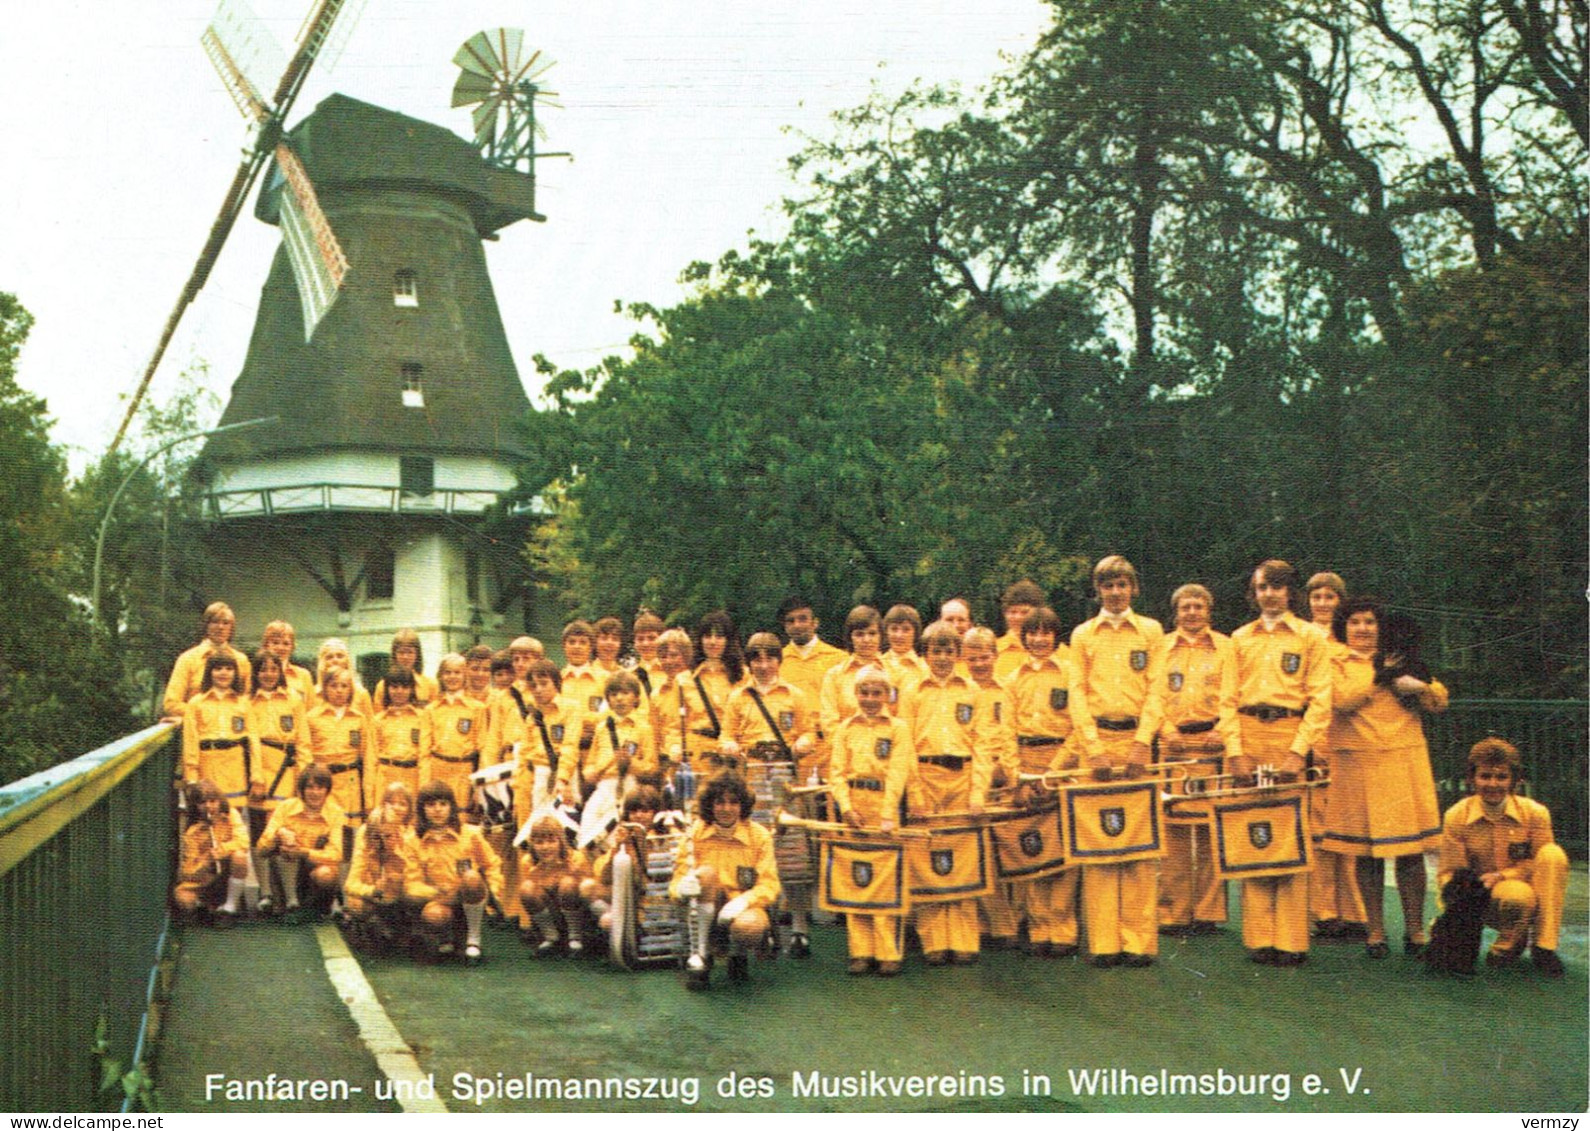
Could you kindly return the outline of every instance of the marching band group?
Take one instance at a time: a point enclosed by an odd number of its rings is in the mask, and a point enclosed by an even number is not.
[[[1448,692],[1419,661],[1417,630],[1325,572],[1307,582],[1278,559],[1258,565],[1249,591],[1259,616],[1227,636],[1211,629],[1212,595],[1198,583],[1174,591],[1171,630],[1132,609],[1139,582],[1130,561],[1110,555],[1092,573],[1100,610],[1068,636],[1037,585],[1017,581],[1003,594],[1004,636],[973,625],[967,602],[952,598],[927,628],[913,607],[852,609],[842,630],[848,651],[821,641],[810,603],[792,597],[778,611],[787,640],[757,631],[743,645],[726,613],[708,613],[693,636],[643,611],[630,628],[613,616],[565,627],[561,670],[526,636],[500,654],[481,646],[444,657],[428,677],[412,630],[393,638],[390,669],[371,694],[358,684],[344,643],[325,641],[313,674],[293,664],[293,628],[273,621],[253,658],[232,647],[233,612],[220,602],[205,611],[206,639],[177,659],[166,693],[166,715],[181,722],[187,823],[173,898],[178,910],[229,926],[255,882],[262,914],[338,915],[357,946],[381,947],[413,938],[423,955],[479,962],[486,916],[514,923],[537,953],[578,952],[632,902],[625,897],[666,839],[687,984],[705,989],[715,956],[727,955],[730,980],[747,977],[747,954],[776,946],[775,911],[788,912],[787,954],[809,957],[812,905],[845,915],[850,974],[898,975],[912,924],[927,966],[976,963],[981,948],[1024,945],[1034,957],[1085,956],[1095,967],[1150,967],[1162,936],[1213,934],[1227,921],[1228,884],[1240,886],[1242,941],[1254,963],[1285,967],[1305,963],[1311,939],[1361,939],[1370,958],[1387,957],[1383,863],[1392,858],[1410,956],[1427,947],[1425,853],[1439,851],[1438,882],[1472,875],[1488,894],[1483,920],[1499,931],[1486,962],[1509,965],[1527,950],[1540,973],[1563,975],[1556,949],[1568,865],[1543,806],[1515,793],[1522,763],[1510,743],[1487,738],[1469,756],[1474,795],[1439,813],[1421,715],[1445,709]]]

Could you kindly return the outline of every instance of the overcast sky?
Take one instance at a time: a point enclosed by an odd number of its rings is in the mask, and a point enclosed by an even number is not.
[[[874,81],[893,92],[917,78],[976,87],[1031,45],[1047,19],[1041,0],[803,0],[655,0],[619,3],[598,0],[367,0],[340,56],[317,63],[288,123],[294,125],[331,92],[340,92],[469,134],[468,111],[449,109],[454,51],[479,29],[515,26],[557,63],[546,79],[564,106],[545,113],[549,150],[572,150],[576,160],[541,162],[537,198],[547,224],[518,223],[486,249],[520,375],[533,379],[531,357],[542,352],[562,367],[586,367],[621,349],[635,326],[613,312],[614,300],[669,303],[681,293],[675,279],[687,263],[742,245],[749,228],[767,235],[781,229],[776,204],[790,186],[783,162],[800,144],[785,127],[823,134],[829,113],[862,102]],[[218,209],[245,142],[245,126],[197,42],[215,9],[211,0],[139,0],[135,2],[0,0],[0,133],[8,154],[0,181],[0,290],[13,292],[38,319],[21,358],[20,381],[45,398],[76,470],[106,447]],[[259,294],[279,232],[252,219],[252,197],[203,293],[189,311],[156,376],[153,397],[168,396],[182,370],[201,358],[211,366],[208,385],[224,400],[242,362]],[[249,0],[261,22],[288,48],[310,0]]]

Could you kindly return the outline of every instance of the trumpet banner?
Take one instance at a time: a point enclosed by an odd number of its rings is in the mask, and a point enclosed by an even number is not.
[[[819,843],[818,906],[832,913],[903,914],[910,906],[905,881],[904,845],[899,842],[823,837]]]
[[[935,828],[931,837],[912,841],[906,846],[906,855],[909,896],[912,903],[951,902],[988,895],[993,891],[995,875],[987,838],[983,826]]]
[[[1311,855],[1307,808],[1303,789],[1297,788],[1276,796],[1214,802],[1212,822],[1215,872],[1218,880],[1263,878],[1288,875],[1307,870],[1311,863]]]
[[[1145,780],[1135,782],[1070,786],[1063,793],[1067,855],[1073,864],[1120,864],[1164,856],[1157,781]]]
[[[1057,806],[1050,810],[1005,818],[990,824],[990,828],[998,877],[1002,880],[1018,880],[1039,878],[1055,874],[1066,866],[1063,807]]]

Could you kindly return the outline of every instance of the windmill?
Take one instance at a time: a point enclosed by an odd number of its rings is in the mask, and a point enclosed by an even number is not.
[[[487,268],[483,242],[518,220],[545,221],[534,205],[534,141],[492,152],[439,126],[335,93],[277,140],[255,208],[256,219],[281,227],[282,242],[263,287],[250,343],[220,423],[277,416],[279,424],[211,436],[199,460],[207,497],[202,530],[214,592],[225,594],[249,632],[274,619],[292,620],[306,649],[328,636],[344,637],[367,676],[381,675],[395,628],[416,628],[428,662],[449,651],[539,628],[519,578],[526,517],[497,518],[528,445],[522,428],[530,406],[512,357]],[[326,261],[300,222],[299,181],[311,185],[320,215],[355,263],[316,320],[310,299]],[[542,97],[522,59],[509,68],[515,82],[489,111],[501,141],[505,117]],[[501,32],[499,46],[519,38]]]
[[[242,0],[223,0],[200,42],[239,108],[252,123],[253,136],[189,278],[171,312],[107,454],[114,453],[127,430],[186,309],[204,285],[260,172],[272,157],[292,185],[292,225],[299,250],[294,260],[305,312],[305,333],[309,335],[336,296],[348,269],[348,261],[321,210],[314,189],[289,146],[281,141],[282,126],[347,0],[317,0],[296,37],[294,55],[283,63],[281,53]]]

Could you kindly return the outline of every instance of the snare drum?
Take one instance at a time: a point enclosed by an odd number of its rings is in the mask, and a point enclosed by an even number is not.
[[[481,768],[469,775],[475,802],[482,814],[481,822],[483,829],[511,828],[515,825],[513,777],[516,765],[512,762],[503,762]]]

